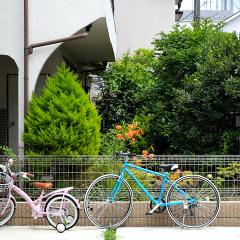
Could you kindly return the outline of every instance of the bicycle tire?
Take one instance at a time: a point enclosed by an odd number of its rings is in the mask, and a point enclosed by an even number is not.
[[[218,191],[215,185],[208,179],[202,176],[198,175],[187,175],[189,176],[184,176],[175,181],[168,191],[167,196],[167,204],[173,201],[177,201],[182,200],[186,202],[181,205],[177,205],[167,206],[167,210],[169,215],[174,222],[178,225],[182,227],[191,228],[201,228],[207,226],[213,222],[217,216],[220,208],[220,196]],[[188,200],[173,187],[176,186],[180,189],[186,192],[194,201],[193,203]]]
[[[84,200],[84,206],[85,212],[89,220],[96,226],[103,228],[115,228],[123,224],[127,219],[131,213],[133,206],[133,193],[131,188],[127,181],[124,179],[117,195],[114,197],[114,201],[109,201],[109,197],[116,183],[120,176],[113,174],[108,174],[100,177],[93,181],[91,185],[87,189]],[[98,213],[102,214],[99,217]]]
[[[8,203],[9,198],[3,198],[5,197],[1,198],[0,199],[0,226],[2,226],[6,224],[13,216],[15,212],[16,206],[16,204],[15,202],[11,197],[10,200],[6,209],[3,215],[1,214],[2,210],[6,207],[7,201]]]
[[[66,227],[66,229],[69,229],[73,227],[77,222],[79,218],[79,209],[74,199],[73,199],[68,195],[59,194],[48,198],[45,204],[44,211],[45,211],[47,220],[49,224],[55,228],[56,228],[59,223],[63,223]],[[67,215],[66,217],[65,215],[63,220],[63,216],[57,216],[56,211],[56,210],[60,210],[63,200],[65,204],[64,209],[64,213],[65,211]]]

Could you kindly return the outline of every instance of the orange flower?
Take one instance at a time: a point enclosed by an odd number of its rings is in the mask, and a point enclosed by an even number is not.
[[[121,130],[122,128],[122,126],[120,125],[116,125],[115,128],[117,131]]]
[[[135,137],[134,139],[133,137],[131,140],[132,143],[135,143],[136,141]]]
[[[123,136],[121,135],[123,134],[117,134],[117,138],[120,140],[124,140]]]
[[[125,137],[128,138],[132,138],[133,134],[133,131],[130,130],[129,132],[125,133]]]
[[[129,130],[128,134],[129,133],[132,137],[134,135],[134,131],[133,130]]]
[[[133,124],[128,124],[128,129],[131,130],[135,127],[134,126]]]
[[[137,166],[141,165],[141,161],[142,160],[138,159],[135,161]]]
[[[142,153],[142,155],[146,156],[148,153],[148,151],[147,150],[143,150]]]
[[[149,157],[150,158],[154,158],[155,155],[154,154],[150,154]]]
[[[132,134],[136,136],[140,133],[136,130],[131,131],[134,133]]]

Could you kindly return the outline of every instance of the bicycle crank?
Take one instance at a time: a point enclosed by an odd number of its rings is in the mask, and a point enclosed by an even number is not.
[[[163,212],[166,208],[166,206],[161,207],[160,205],[154,212],[154,213],[158,213],[159,214]],[[150,202],[150,209],[152,210],[156,205],[151,201]],[[163,199],[161,199],[162,204],[163,203],[165,203],[167,202]],[[156,198],[154,199],[158,201],[158,198]]]

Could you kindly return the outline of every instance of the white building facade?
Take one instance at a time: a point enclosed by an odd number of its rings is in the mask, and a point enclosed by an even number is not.
[[[115,18],[117,37],[117,58],[121,58],[123,54],[129,51],[131,52],[139,48],[152,48],[151,44],[157,33],[163,32],[167,32],[174,26],[175,22],[175,0],[120,0],[115,0]]]
[[[240,39],[240,11],[236,13],[232,16],[228,18],[224,21],[224,26],[223,30],[227,32],[236,32]]]
[[[151,47],[151,43],[154,36],[161,31],[169,31],[174,24],[175,14],[175,0],[133,0],[129,1],[125,0],[118,1],[108,0],[37,0],[0,0],[0,145],[7,145],[17,154],[24,155],[24,144],[22,140],[22,135],[24,131],[24,111],[33,93],[39,94],[45,83],[46,77],[55,73],[58,64],[64,59],[83,79],[87,80],[87,72],[99,67],[106,66],[106,62],[114,61],[126,51],[141,48]],[[87,34],[84,38],[68,41],[58,42],[54,44],[49,44],[51,40],[64,39],[81,34]],[[41,42],[48,43],[43,46],[36,47]],[[26,54],[28,66],[26,70]],[[28,16],[26,17],[26,2]],[[35,47],[30,49],[31,44]]]
[[[60,38],[69,37],[77,33],[84,32],[87,25],[92,24],[89,35],[85,38],[67,42],[54,44],[33,49],[33,53],[28,56],[28,100],[30,99],[33,92],[38,92],[45,80],[47,75],[52,75],[56,71],[56,67],[63,57],[73,64],[77,68],[84,62],[114,61],[116,53],[116,34],[113,16],[112,5],[111,0],[90,0],[86,1],[80,0],[40,0],[32,0],[28,2],[28,45]],[[0,5],[0,99],[0,145],[7,145],[14,150],[14,153],[23,154],[24,145],[21,137],[24,130],[24,96],[26,94],[24,72],[24,0],[1,0]]]

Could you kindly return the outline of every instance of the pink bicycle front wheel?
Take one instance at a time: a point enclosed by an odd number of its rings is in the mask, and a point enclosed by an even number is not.
[[[65,225],[67,230],[71,228],[76,224],[79,218],[79,210],[77,204],[69,195],[65,195],[59,194],[60,195],[55,195],[49,198],[46,202],[45,207],[46,217],[49,224],[56,228],[59,223],[61,223]]]

